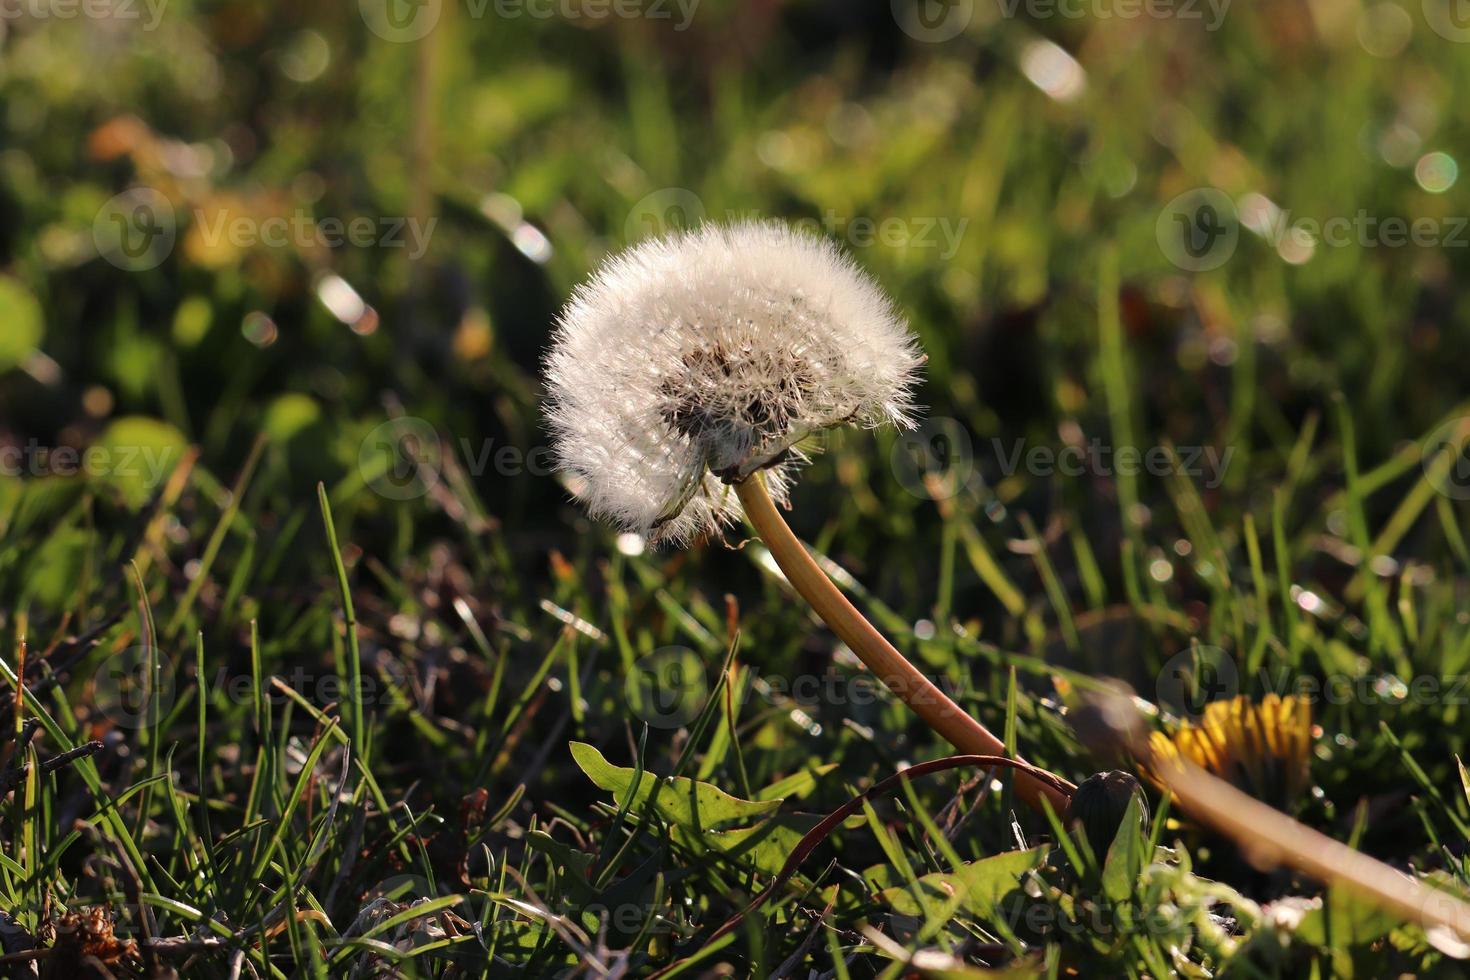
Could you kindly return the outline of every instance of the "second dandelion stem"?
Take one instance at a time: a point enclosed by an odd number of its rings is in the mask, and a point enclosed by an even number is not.
[[[794,589],[811,605],[827,625],[892,692],[914,710],[926,723],[963,753],[982,755],[1005,755],[1004,743],[945,694],[896,649],[866,618],[862,615],[821,570],[785,522],[768,494],[759,473],[734,486],[745,512]],[[1038,811],[1043,797],[1060,816],[1067,809],[1071,784],[1058,780],[1069,789],[1067,794],[1021,771],[1016,776],[1016,793]]]

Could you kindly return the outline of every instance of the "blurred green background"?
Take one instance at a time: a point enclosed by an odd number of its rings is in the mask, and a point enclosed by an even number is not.
[[[536,368],[559,304],[601,258],[640,236],[696,221],[756,215],[794,220],[840,241],[897,296],[930,356],[922,403],[961,429],[972,505],[1026,507],[1044,527],[1051,510],[1078,510],[1110,579],[1119,533],[1113,479],[1038,480],[1004,465],[1016,446],[1122,445],[1125,421],[1135,443],[1231,451],[1224,489],[1257,506],[1292,472],[1292,453],[1341,391],[1354,416],[1363,468],[1399,459],[1400,475],[1464,398],[1470,310],[1456,286],[1470,254],[1457,161],[1463,156],[1467,54],[1451,5],[1333,2],[1225,5],[1112,2],[795,3],[364,0],[359,4],[135,3],[100,18],[37,3],[4,23],[0,228],[0,443],[25,452],[26,474],[58,470],[28,446],[83,448],[100,441],[198,447],[200,470],[228,485],[260,433],[268,437],[261,492],[275,520],[328,483],[348,517],[367,515],[371,550],[400,559],[444,524],[500,529],[519,576],[543,575],[545,550],[589,546],[582,521],[547,471]],[[876,558],[935,517],[912,493],[884,507],[861,485],[892,483],[888,442],[807,477],[812,501],[840,480],[861,506],[825,515],[796,503],[799,530],[835,536],[851,559],[893,576]],[[456,469],[443,478],[399,494],[354,493],[401,458],[415,426]],[[72,496],[101,486],[103,501],[138,507],[159,480],[108,471],[89,481],[59,480]],[[1116,314],[1125,405],[1113,420],[1106,398],[1105,324]],[[1383,222],[1429,221],[1429,245],[1383,233]],[[1308,518],[1344,536],[1344,514],[1307,502]]]
[[[621,682],[637,657],[675,641],[718,663],[726,592],[748,610],[742,662],[773,677],[833,671],[831,647],[746,553],[711,546],[665,555],[586,522],[547,466],[537,365],[559,306],[604,257],[640,237],[701,220],[759,216],[799,222],[839,241],[895,295],[930,357],[920,399],[933,420],[916,435],[834,434],[794,492],[793,526],[862,582],[868,609],[931,669],[968,691],[992,728],[1005,724],[1006,667],[1023,666],[1020,731],[1030,757],[1079,779],[1095,767],[1043,700],[1049,666],[1124,677],[1153,698],[1163,662],[1196,642],[1292,672],[1388,677],[1462,672],[1470,655],[1465,612],[1464,469],[1425,466],[1470,399],[1470,229],[1466,225],[1470,27],[1459,0],[1278,2],[702,0],[372,0],[294,4],[24,0],[0,17],[0,615],[8,643],[28,630],[36,647],[136,607],[121,565],[139,560],[173,667],[190,676],[193,629],[207,634],[211,669],[343,668],[334,561],[322,538],[315,485],[326,485],[357,599],[366,671],[412,696],[377,706],[379,780],[440,815],[482,785],[516,822],[561,818],[596,794],[563,754],[570,737],[600,743],[622,764],[635,737]],[[1375,739],[1385,717],[1448,794],[1464,736],[1459,706],[1322,705],[1313,817],[1337,833],[1358,798],[1380,802],[1365,842],[1398,856],[1428,851],[1398,744]],[[776,712],[745,728],[750,772],[713,752],[699,775],[748,789],[832,761],[854,782],[940,748],[890,706],[827,706],[799,733]],[[1185,480],[1090,471],[1074,477],[1006,465],[1013,450],[1089,445],[1210,451],[1229,466]],[[252,707],[212,693],[211,757],[250,740]],[[77,724],[98,738],[119,729],[97,689],[81,684]],[[1241,886],[1283,891],[1207,848],[1199,857]],[[224,753],[211,790],[234,802],[247,791]],[[682,742],[656,730],[648,765],[666,773]],[[104,772],[119,788],[150,773],[136,757]],[[926,469],[955,481],[936,507],[921,479]],[[557,637],[567,621],[603,660]],[[984,849],[1013,847],[1006,833],[985,831]],[[719,889],[685,882],[696,904]],[[351,922],[349,885],[333,916]]]
[[[926,400],[937,415],[962,417],[977,440],[1035,434],[1055,443],[1058,421],[1076,419],[1089,434],[1101,424],[1095,365],[1099,263],[1115,247],[1144,437],[1238,446],[1240,478],[1293,442],[1303,417],[1340,388],[1357,412],[1364,459],[1377,461],[1433,428],[1464,396],[1467,303],[1456,291],[1470,233],[1459,227],[1466,59],[1449,6],[1321,1],[1236,6],[1002,3],[857,4],[646,0],[625,17],[577,0],[333,4],[137,3],[96,19],[37,2],[4,23],[0,233],[3,439],[84,446],[119,416],[160,418],[226,473],[264,430],[300,490],[353,466],[363,432],[400,409],[460,438],[536,447],[536,363],[558,304],[604,254],[665,223],[756,214],[812,222],[841,240],[898,296],[931,356]],[[1157,232],[1171,200],[1209,186],[1252,215],[1279,207],[1287,218],[1434,219],[1442,245],[1331,244],[1245,230],[1221,267],[1193,275],[1171,263]],[[550,485],[487,472],[481,486],[503,519],[531,508],[544,524]],[[117,267],[116,221],[145,236],[155,213],[176,235],[131,270]],[[331,223],[358,219],[363,236],[331,248]],[[268,244],[271,216],[303,229]]]

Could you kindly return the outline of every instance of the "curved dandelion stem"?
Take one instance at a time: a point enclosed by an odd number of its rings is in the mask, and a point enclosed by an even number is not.
[[[780,515],[758,473],[734,486],[746,514],[793,588],[811,605],[826,624],[891,691],[961,752],[978,755],[1006,755],[1004,743],[945,694],[897,650],[841,593],[814,561]],[[1058,815],[1065,813],[1073,785],[1060,779],[1066,793],[1025,773],[1016,774],[1017,795],[1038,811],[1044,797]]]

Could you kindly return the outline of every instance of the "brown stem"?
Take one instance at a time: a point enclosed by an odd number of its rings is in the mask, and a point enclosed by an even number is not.
[[[773,503],[758,473],[734,486],[746,514],[793,588],[805,599],[834,632],[878,678],[929,725],[962,752],[975,755],[1006,755],[1004,743],[956,704],[889,643],[829,580],[792,532]],[[1044,797],[1059,816],[1064,814],[1075,786],[1057,777],[1064,791],[1023,772],[1017,772],[1015,784],[1018,795],[1039,812]]]
[[[1165,758],[1141,744],[1140,756],[1161,784],[1174,796],[1184,811],[1235,841],[1255,867],[1268,870],[1281,866],[1291,867],[1323,882],[1349,890],[1365,900],[1428,929],[1441,928],[1453,934],[1461,943],[1470,942],[1470,905],[1448,892],[1429,887],[1415,878],[1308,827],[1186,760]]]

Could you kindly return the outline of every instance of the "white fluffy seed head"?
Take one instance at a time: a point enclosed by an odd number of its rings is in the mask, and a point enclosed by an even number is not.
[[[784,498],[795,466],[804,459],[796,444],[810,435],[841,424],[910,424],[910,394],[923,359],[914,337],[877,283],[829,242],[776,223],[746,222],[708,226],[643,242],[613,258],[575,292],[560,318],[546,362],[549,419],[559,465],[592,515],[663,542],[681,544],[739,518],[741,509],[729,483],[762,469],[773,496]]]

